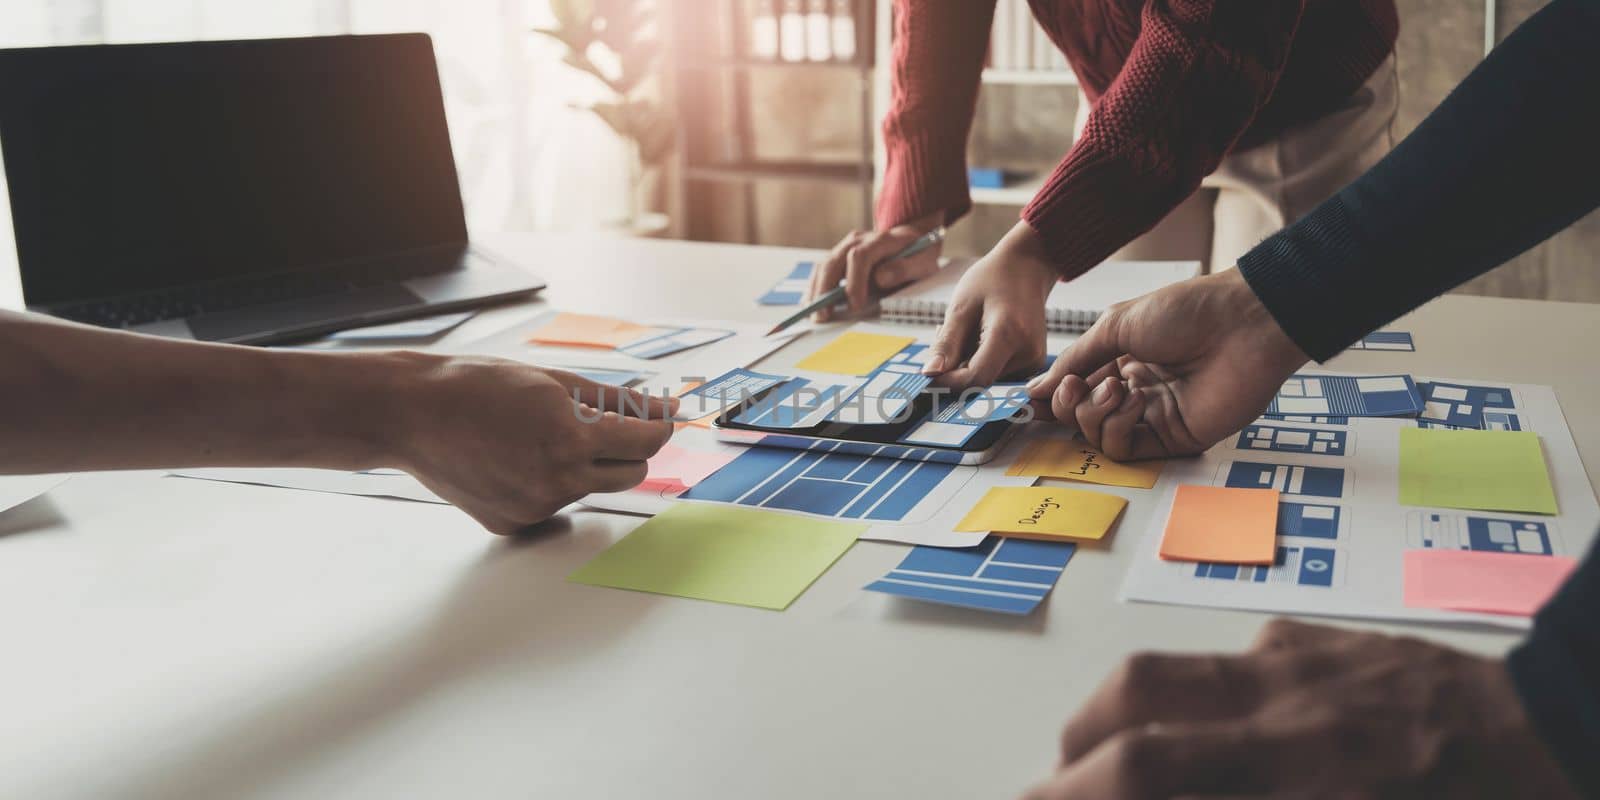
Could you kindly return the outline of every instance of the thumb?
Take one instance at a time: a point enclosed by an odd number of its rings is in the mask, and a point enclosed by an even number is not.
[[[1124,354],[1120,341],[1124,315],[1114,310],[1104,313],[1091,328],[1062,352],[1046,376],[1055,376],[1056,384],[1067,375],[1077,375],[1086,378]]]
[[[928,360],[923,370],[924,375],[940,375],[954,368],[963,361],[968,344],[972,342],[979,320],[979,309],[953,305],[948,310],[944,324],[940,326]]]

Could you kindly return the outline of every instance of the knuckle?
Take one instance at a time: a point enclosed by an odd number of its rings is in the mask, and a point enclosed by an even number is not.
[[[1140,652],[1130,656],[1122,662],[1113,674],[1111,685],[1113,693],[1120,705],[1126,706],[1141,699],[1148,694],[1150,687],[1157,685],[1165,678],[1168,672],[1169,659],[1165,656],[1150,652]]]
[[[1123,795],[1135,794],[1163,769],[1168,747],[1163,740],[1143,730],[1131,731],[1125,730],[1115,735],[1108,744],[1111,770],[1116,786]]]
[[[1275,649],[1289,646],[1293,644],[1301,629],[1301,624],[1290,619],[1280,617],[1269,620],[1258,633],[1255,644],[1258,649]]]

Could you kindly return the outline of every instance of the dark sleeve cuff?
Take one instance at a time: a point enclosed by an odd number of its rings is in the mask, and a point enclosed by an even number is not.
[[[1278,323],[1300,349],[1318,362],[1326,361],[1374,329],[1405,312],[1405,308],[1395,308],[1373,293],[1377,287],[1360,285],[1361,271],[1339,269],[1339,265],[1360,263],[1362,249],[1342,198],[1335,196],[1297,222],[1270,237],[1239,259],[1238,270]]]
[[[1600,610],[1600,551],[1593,547],[1584,563],[1537,615],[1531,635],[1508,656],[1507,667],[1533,726],[1575,787],[1586,797],[1600,797],[1600,625],[1595,619]]]

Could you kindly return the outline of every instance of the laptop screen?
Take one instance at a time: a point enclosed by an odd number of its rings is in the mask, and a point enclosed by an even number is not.
[[[466,241],[465,222],[431,43],[423,34],[242,41],[0,50],[0,134],[25,296],[29,305],[45,305],[259,274]]]

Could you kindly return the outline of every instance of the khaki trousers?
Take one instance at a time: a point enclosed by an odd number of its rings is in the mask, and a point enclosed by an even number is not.
[[[1201,260],[1205,272],[1233,267],[1238,258],[1274,232],[1304,215],[1376,163],[1393,147],[1392,125],[1399,105],[1395,61],[1393,54],[1342,106],[1323,117],[1290,128],[1263,143],[1228,154],[1195,192],[1154,227],[1110,256],[1115,260]],[[1073,136],[1081,134],[1090,106],[1080,91]]]

